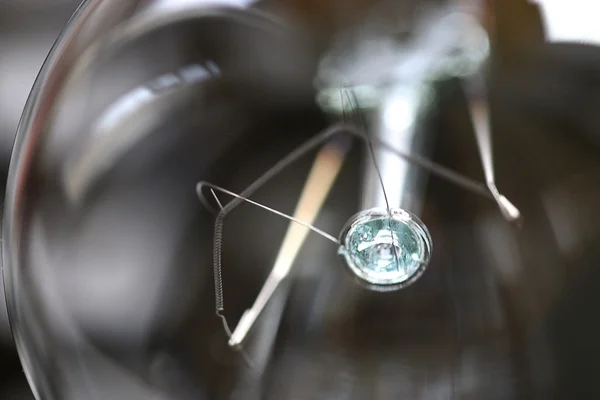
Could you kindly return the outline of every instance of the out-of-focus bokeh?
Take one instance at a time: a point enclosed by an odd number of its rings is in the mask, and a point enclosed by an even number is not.
[[[594,1],[528,0],[397,1],[355,0],[229,0],[216,3],[259,9],[310,32],[310,51],[286,37],[275,39],[260,31],[183,22],[136,42],[123,50],[85,54],[98,63],[87,81],[74,73],[75,88],[67,85],[45,151],[37,154],[40,188],[66,182],[61,196],[29,184],[27,191],[38,196],[29,203],[34,227],[27,262],[33,265],[26,297],[35,289],[47,301],[52,337],[44,342],[45,329],[36,329],[26,363],[37,357],[45,362],[31,379],[47,379],[37,389],[66,399],[87,398],[111,385],[117,398],[148,398],[155,384],[175,398],[310,398],[425,399],[597,399],[600,395],[594,372],[599,348],[600,274],[600,215],[598,211],[600,164],[600,26],[595,19],[600,8]],[[431,269],[408,293],[409,300],[398,295],[382,307],[381,299],[338,284],[336,273],[304,269],[273,329],[266,318],[260,328],[266,344],[254,343],[261,381],[235,363],[213,311],[208,237],[213,223],[184,185],[209,175],[238,189],[324,124],[332,114],[342,118],[347,102],[337,89],[350,83],[361,105],[385,104],[369,121],[385,139],[396,129],[417,134],[412,128],[422,123],[421,141],[396,136],[395,144],[420,152],[473,178],[484,179],[469,116],[470,97],[489,96],[499,185],[524,213],[525,229],[517,233],[485,203],[445,183],[429,181],[403,163],[378,153],[387,187],[400,204],[423,214],[438,241]],[[71,0],[0,0],[0,167],[5,182],[15,132],[27,98],[47,53],[79,3]],[[240,264],[224,271],[235,321],[260,289],[269,259],[273,247],[265,226],[282,236],[282,225],[247,211],[238,218],[239,228],[225,242],[227,265]],[[33,399],[19,364],[2,295],[0,303],[0,400]],[[367,205],[382,205],[373,185],[377,171],[362,164],[356,151],[332,196]],[[308,165],[301,165],[257,197],[291,210]],[[148,5],[173,9],[209,3],[203,0],[121,1],[103,23],[134,14]],[[352,202],[325,206],[320,224],[333,229],[341,222],[338,212],[356,211]],[[310,238],[311,254],[301,254],[302,265],[334,265],[318,240]],[[268,71],[267,78],[233,87],[247,67]],[[453,7],[469,12],[473,19],[448,19],[444,11]],[[62,205],[65,199],[84,206],[81,215]],[[195,64],[207,47],[218,59]],[[223,75],[226,89],[203,83]],[[217,130],[219,140],[203,136],[199,127]],[[89,118],[98,117],[85,133],[74,134]],[[475,76],[473,85],[465,88],[457,79]],[[489,54],[485,80],[477,74]],[[210,168],[236,164],[220,173]],[[191,261],[203,266],[202,271],[189,267]],[[239,133],[250,126],[254,137]],[[356,176],[364,177],[364,186],[355,183]],[[244,54],[244,62],[227,57]],[[289,183],[290,193],[276,188]],[[76,152],[62,153],[73,144]],[[201,224],[202,232],[188,233]],[[288,136],[269,134],[283,130]]]

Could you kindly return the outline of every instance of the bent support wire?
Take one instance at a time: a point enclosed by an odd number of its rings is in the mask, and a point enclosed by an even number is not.
[[[334,236],[313,226],[316,217],[342,165],[345,152],[333,139],[346,135],[358,138],[372,145],[380,146],[444,179],[474,193],[496,201],[501,210],[507,208],[516,212],[501,213],[508,221],[516,222],[521,213],[504,196],[485,185],[421,157],[404,153],[381,141],[372,141],[364,132],[345,124],[337,124],[311,138],[277,163],[241,193],[237,194],[207,182],[198,183],[197,192],[202,202],[208,205],[204,192],[205,188],[210,189],[220,208],[215,220],[213,253],[216,306],[216,313],[221,318],[230,338],[229,343],[231,347],[240,347],[268,301],[282,281],[288,276],[292,263],[306,236],[310,230],[338,245],[352,271],[377,289],[396,288],[404,287],[406,282],[412,281],[401,268],[407,269],[405,263],[413,261],[420,265],[427,263],[431,247],[429,234],[419,219],[403,210],[376,210],[369,213],[367,220],[362,219],[370,210],[360,213],[352,219],[339,240]],[[245,202],[292,221],[274,267],[251,309],[246,311],[234,331],[230,333],[224,311],[221,252],[224,220],[229,213]],[[303,156],[328,142],[317,156],[293,217],[250,199],[252,195],[274,177]],[[363,241],[352,249],[348,233],[367,227],[379,226],[374,235],[382,235],[381,242],[387,246],[388,258],[386,266],[393,265],[398,276],[405,276],[401,282],[386,282],[385,275],[370,273],[368,269],[384,260],[379,252],[376,259],[356,257],[360,245],[369,246],[374,239],[358,235]],[[396,234],[399,229],[410,229],[415,235],[417,251],[407,251],[399,241]],[[213,191],[221,192],[234,198],[226,204],[221,205]],[[422,273],[423,268],[415,268],[416,277]],[[399,253],[410,255],[408,259],[401,257]],[[362,271],[365,275],[361,276],[356,271]]]

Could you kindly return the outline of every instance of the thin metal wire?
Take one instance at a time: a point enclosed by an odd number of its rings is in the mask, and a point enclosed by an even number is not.
[[[386,205],[386,209],[388,214],[387,223],[391,240],[392,240],[392,251],[394,255],[395,264],[397,268],[400,268],[399,258],[397,252],[396,246],[394,244],[394,234],[391,223],[392,215],[390,205],[383,178],[376,156],[371,139],[366,132],[366,123],[363,116],[357,99],[354,93],[351,89],[340,89],[345,92],[352,107],[353,102],[363,124],[363,129],[365,129],[365,137],[372,161],[378,177],[381,187]],[[348,92],[352,92],[354,101],[350,97]],[[342,109],[344,104],[342,95]]]
[[[202,196],[198,196],[200,201],[205,208],[207,210],[212,214],[216,216],[218,214],[219,210],[215,209],[208,201],[203,194]]]
[[[294,262],[296,256],[309,230],[323,232],[314,229],[313,224],[338,174],[346,154],[350,147],[350,137],[336,135],[319,152],[308,177],[292,218],[287,218],[291,221],[273,267],[251,308],[245,311],[234,330],[229,337],[229,345],[234,348],[238,348],[242,345],[250,331],[256,323],[259,316],[277,290],[281,296],[280,285],[287,277]],[[278,211],[268,208],[277,215],[281,215]],[[306,227],[306,230],[298,230],[298,226]],[[304,217],[308,222],[300,221]],[[344,123],[347,119],[344,112]]]
[[[222,256],[221,252],[223,236],[223,226],[225,217],[238,206],[251,196],[271,179],[288,166],[336,134],[346,132],[352,132],[353,128],[340,125],[335,125],[307,141],[285,157],[268,170],[241,193],[225,206],[217,215],[215,221],[214,234],[213,257],[214,264],[215,294],[217,315],[221,316],[224,309],[222,273]]]
[[[218,214],[219,210],[215,209],[206,198],[203,193],[198,195],[199,199],[204,207],[210,212],[214,215]],[[222,204],[212,189],[211,188],[212,194],[220,209],[222,210],[223,208]]]
[[[227,321],[225,316],[221,313],[217,312],[217,314],[220,318],[222,321],[223,327],[228,337],[231,338],[232,336],[232,332]],[[240,354],[241,354],[244,361],[250,368],[254,368],[254,364],[251,359],[249,355],[246,353],[242,347],[239,347],[238,350]]]
[[[233,197],[249,203],[282,217],[299,224],[307,228],[329,240],[339,245],[338,239],[332,235],[324,231],[294,217],[262,204],[242,196],[223,188],[207,182],[202,181],[197,184],[197,190],[198,196],[204,196],[202,189],[205,187],[209,187],[214,195],[214,190],[224,193]],[[222,205],[220,209],[224,209]]]
[[[454,171],[419,155],[407,153],[399,150],[384,141],[378,137],[371,137],[370,140],[378,145],[411,163],[421,167],[440,177],[476,194],[495,200],[495,197],[487,185],[477,182]],[[349,92],[357,110],[363,130],[367,132],[367,125],[366,120],[359,106],[358,100],[354,91],[350,90]]]
[[[496,185],[493,156],[493,150],[491,132],[489,120],[490,117],[487,100],[484,95],[480,98],[475,98],[470,101],[470,110],[477,146],[482,164],[487,186],[505,219],[518,225],[522,223],[521,213],[508,199],[499,192]]]
[[[433,174],[452,183],[476,194],[494,200],[494,197],[485,184],[476,181],[460,174],[450,169],[422,157],[402,152],[391,145],[375,137],[374,142],[391,152],[404,159],[429,171]]]
[[[337,134],[346,133],[368,142],[369,138],[365,132],[358,130],[353,126],[342,124],[336,124],[316,135],[294,150],[268,170],[241,193],[237,194],[215,186],[211,185],[213,189],[232,195],[234,199],[228,203],[219,211],[215,220],[213,251],[213,261],[216,307],[216,313],[226,325],[226,318],[223,313],[224,309],[222,270],[222,256],[221,252],[223,236],[223,227],[225,217],[238,206],[246,201],[288,219],[301,224],[331,240],[332,235],[328,234],[309,224],[305,224],[287,215],[255,202],[248,199],[271,179],[300,158]],[[493,199],[495,198],[485,185],[421,157],[407,154],[396,149],[389,144],[381,140],[376,140],[377,144],[399,156],[428,170],[432,173],[478,195]],[[200,190],[198,196],[206,206],[207,202]],[[203,186],[210,186],[206,182],[202,182]],[[339,244],[337,239],[332,241]]]
[[[214,198],[221,210],[223,209],[223,205],[222,204],[218,198],[214,190],[214,189],[210,188],[212,189],[210,190]]]

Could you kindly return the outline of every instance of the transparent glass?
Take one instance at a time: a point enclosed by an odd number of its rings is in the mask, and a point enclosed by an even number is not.
[[[350,269],[366,286],[383,291],[405,287],[416,281],[428,265],[430,260],[433,246],[431,237],[426,226],[418,217],[404,210],[394,209],[389,213],[384,209],[372,209],[361,212],[350,219],[347,226],[342,232],[341,243],[343,244],[339,251],[344,257]]]

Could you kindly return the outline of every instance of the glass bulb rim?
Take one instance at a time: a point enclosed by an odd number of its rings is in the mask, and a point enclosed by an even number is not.
[[[358,281],[360,285],[370,290],[384,292],[398,290],[412,285],[424,272],[428,266],[433,248],[433,242],[429,231],[425,224],[414,214],[406,210],[400,208],[396,208],[388,210],[384,208],[373,208],[357,212],[350,218],[341,231],[339,240],[340,244],[339,254],[343,256],[347,268]],[[405,225],[414,232],[419,241],[419,245],[423,252],[423,258],[418,267],[412,275],[407,278],[402,278],[396,277],[392,279],[382,277],[378,278],[366,272],[355,263],[353,258],[346,249],[349,248],[349,240],[356,229],[366,222],[388,217],[391,213],[391,218]]]

